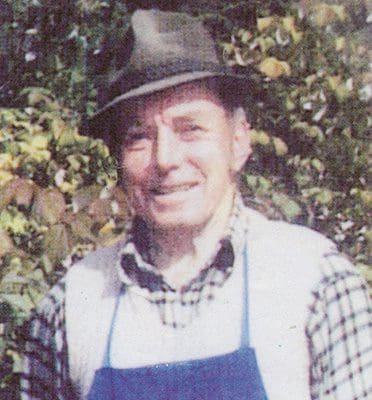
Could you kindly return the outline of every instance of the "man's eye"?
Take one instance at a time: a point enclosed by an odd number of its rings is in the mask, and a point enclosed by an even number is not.
[[[125,137],[124,142],[125,146],[130,147],[138,147],[142,146],[149,137],[148,133],[144,130],[140,130],[134,129],[136,130],[129,129],[126,134]]]
[[[204,129],[199,125],[191,125],[189,129],[190,131],[194,132],[198,131],[202,131]]]
[[[197,124],[191,123],[189,124],[181,124],[183,125],[177,127],[177,131],[183,136],[187,138],[189,137],[192,138],[204,132],[204,128],[201,125]]]

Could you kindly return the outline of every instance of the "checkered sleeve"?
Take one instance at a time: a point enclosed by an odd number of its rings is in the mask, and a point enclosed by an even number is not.
[[[24,344],[24,356],[20,387],[22,400],[71,400],[75,398],[72,388],[68,378],[68,370],[66,336],[64,320],[64,282],[62,281],[56,285],[42,302],[22,330],[22,336],[21,340]]]
[[[313,300],[309,322],[307,326],[307,333],[311,361],[310,370],[311,398],[318,400],[322,399],[343,400],[357,400],[371,398],[372,394],[372,339],[371,306],[366,284],[356,271],[345,258],[338,254],[331,254],[323,257],[322,264],[323,278],[317,288],[313,293]]]

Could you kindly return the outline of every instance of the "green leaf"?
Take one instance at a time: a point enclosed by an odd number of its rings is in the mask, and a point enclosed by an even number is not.
[[[300,215],[302,211],[301,208],[297,202],[289,198],[287,195],[278,193],[274,193],[272,197],[272,200],[275,205],[278,206],[281,211],[288,220],[292,220]]]
[[[56,189],[42,189],[36,196],[33,207],[32,211],[34,216],[43,223],[53,225],[61,221],[66,208],[66,203],[64,197],[61,192]]]
[[[334,196],[334,194],[331,190],[324,188],[322,188],[319,193],[315,196],[315,199],[321,204],[326,205],[330,204],[333,200]]]
[[[58,224],[51,227],[48,231],[44,238],[43,245],[44,251],[51,263],[55,263],[64,259],[69,253],[68,235],[65,226],[62,224]]]

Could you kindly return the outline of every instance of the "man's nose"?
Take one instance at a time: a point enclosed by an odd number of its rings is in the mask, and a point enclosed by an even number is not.
[[[177,167],[181,159],[181,150],[179,145],[177,136],[173,129],[167,124],[163,122],[160,116],[156,116],[155,119],[157,131],[155,151],[155,160],[157,168],[162,172],[166,172]]]

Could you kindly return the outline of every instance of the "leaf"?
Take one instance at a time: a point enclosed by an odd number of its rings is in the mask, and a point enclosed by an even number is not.
[[[335,45],[336,51],[340,51],[339,52],[345,49],[346,45],[346,41],[345,37],[337,37],[335,40]]]
[[[260,32],[270,27],[273,23],[275,19],[273,18],[275,17],[263,17],[261,18],[257,18],[257,28]]]
[[[272,197],[272,200],[275,205],[278,206],[281,211],[288,220],[292,220],[301,214],[302,211],[300,206],[299,206],[297,202],[289,198],[287,195],[279,193],[274,193]]]
[[[260,130],[256,130],[252,129],[250,132],[250,137],[252,144],[259,144],[265,146],[267,146],[269,143],[270,145],[270,136],[264,131]]]
[[[95,238],[92,232],[92,227],[96,221],[89,215],[86,212],[82,211],[77,213],[71,213],[67,219],[66,217],[66,222],[70,225],[72,233],[75,235],[78,240],[85,239],[94,240]]]
[[[323,163],[318,159],[315,158],[311,160],[311,165],[319,172],[323,172],[325,168]]]
[[[14,246],[12,240],[6,231],[0,229],[0,258],[8,254],[13,250]]]
[[[108,198],[106,199],[102,199],[98,198],[98,199],[93,200],[89,206],[88,211],[89,215],[93,217],[96,222],[103,223],[107,221],[110,217],[112,213],[111,202],[112,201]]]
[[[314,6],[315,16],[315,21],[318,26],[325,26],[330,24],[338,20],[344,22],[347,16],[345,9],[345,6],[341,5],[330,5],[323,3]]]
[[[330,190],[325,188],[322,188],[319,193],[315,196],[316,201],[317,201],[321,204],[326,205],[330,204],[333,200],[334,196],[334,193]]]
[[[282,23],[283,26],[286,31],[290,33],[296,30],[295,21],[295,17],[291,16],[288,16],[281,19]]]
[[[43,223],[53,225],[61,221],[66,208],[66,203],[64,197],[61,192],[56,189],[42,189],[36,195],[32,211],[35,217]]]
[[[23,206],[28,207],[31,205],[33,194],[34,194],[35,184],[31,181],[19,178],[14,181],[15,195],[14,197],[17,205],[19,206]]]
[[[372,207],[372,191],[368,190],[360,190],[359,194],[362,202],[364,202],[362,203],[368,207]]]
[[[273,138],[273,143],[276,155],[281,156],[285,155],[288,151],[288,147],[284,141],[280,138],[276,137]]]
[[[268,57],[263,60],[258,66],[259,70],[267,76],[273,79],[279,78],[280,76],[285,75],[289,76],[291,74],[291,70],[290,66],[287,62],[283,61],[279,61],[277,58],[273,57]]]
[[[93,185],[79,189],[73,196],[72,199],[73,208],[75,212],[76,212],[84,208],[89,206],[95,199],[99,198],[100,194],[102,188],[98,185]]]
[[[55,263],[64,259],[69,253],[68,237],[66,229],[63,224],[52,225],[48,231],[44,238],[43,243],[43,247],[45,255],[47,256],[51,263]]]
[[[25,233],[29,226],[29,222],[23,213],[17,210],[12,209],[8,210],[9,209],[4,209],[0,214],[0,226],[11,233],[16,235]]]
[[[11,181],[14,177],[14,175],[10,172],[2,170],[0,170],[0,187],[5,184]]]
[[[2,153],[4,154],[0,154],[0,171],[1,169],[6,170],[11,170],[13,167],[13,158],[11,154],[7,153]]]
[[[328,84],[330,88],[334,91],[338,88],[337,87],[341,84],[341,76],[328,76],[327,79]]]
[[[13,199],[15,194],[15,188],[14,181],[8,181],[0,190],[0,211],[9,205]]]

